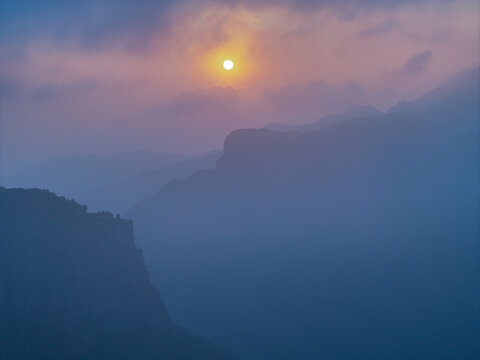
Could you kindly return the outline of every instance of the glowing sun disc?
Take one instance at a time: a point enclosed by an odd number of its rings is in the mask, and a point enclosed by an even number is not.
[[[223,65],[224,69],[229,70],[233,69],[234,65],[233,61],[229,60],[225,60],[223,63]]]

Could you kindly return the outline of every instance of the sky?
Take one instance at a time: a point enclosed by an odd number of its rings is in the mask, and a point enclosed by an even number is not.
[[[149,150],[188,154],[198,154],[221,148],[225,135],[238,128],[260,127],[273,122],[292,124],[313,122],[321,116],[342,112],[356,104],[373,105],[384,111],[399,101],[412,99],[436,87],[459,72],[479,65],[479,5],[477,0],[180,0],[172,1],[132,0],[1,0],[0,5],[0,159],[3,172],[12,172],[28,164],[54,156],[76,153],[113,154],[126,151]],[[231,71],[223,70],[222,62],[230,58],[236,65]]]

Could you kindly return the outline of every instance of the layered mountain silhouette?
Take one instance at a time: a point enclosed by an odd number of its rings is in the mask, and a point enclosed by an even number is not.
[[[115,185],[107,185],[81,192],[73,192],[70,197],[83,204],[87,204],[90,210],[95,211],[106,209],[115,213],[123,213],[140,200],[153,195],[157,193],[161,187],[174,180],[182,180],[192,174],[199,170],[214,168],[222,152],[217,151],[209,154],[178,162],[174,164],[157,169],[144,172],[127,180]]]
[[[125,215],[136,223],[136,236],[151,269],[153,282],[161,287],[166,305],[175,321],[248,359],[394,359],[477,359],[479,355],[479,297],[478,288],[479,188],[478,140],[479,116],[478,107],[479,91],[478,68],[415,101],[408,111],[393,110],[384,115],[347,120],[317,131],[305,132],[281,132],[268,129],[247,129],[233,132],[225,139],[224,152],[215,169],[198,172],[185,180],[167,184],[157,195],[141,201]]]
[[[313,131],[323,129],[347,120],[366,118],[374,118],[382,115],[382,112],[372,106],[360,105],[354,105],[349,108],[342,114],[325,116],[312,123],[308,124],[287,125],[278,123],[272,123],[265,126],[266,129],[283,132],[288,131],[295,131],[302,132]]]
[[[131,178],[147,171],[155,170],[187,159],[185,155],[169,154],[155,152],[137,151],[139,152],[124,153],[108,157],[93,155],[72,155],[55,157],[46,161],[32,165],[9,177],[3,181],[6,187],[38,188],[47,189],[61,195],[70,195],[76,192],[87,191],[101,186],[119,184]]]
[[[46,189],[67,197],[87,206],[90,211],[102,211],[106,210],[116,213],[123,213],[141,199],[154,195],[164,185],[174,180],[181,180],[199,170],[204,169],[214,168],[221,152],[217,151],[205,155],[188,157],[181,155],[173,155],[160,153],[144,152],[127,153],[109,157],[102,157],[94,155],[75,155],[54,158],[48,161],[31,166],[4,180],[3,184],[9,187],[38,188]]]
[[[141,252],[134,244],[132,223],[105,212],[91,214],[86,212],[86,207],[43,190],[6,189],[0,187],[0,352],[3,359],[27,360],[82,359],[220,359],[232,359],[228,355],[205,341],[173,325],[158,292],[151,283]]]
[[[437,106],[455,93],[464,89],[470,88],[471,89],[478,88],[479,76],[479,69],[478,67],[472,70],[467,70],[458,74],[450,81],[442,85],[430,92],[412,101],[403,101],[392,107],[389,111],[389,113],[398,114],[409,114],[422,113],[433,107]]]

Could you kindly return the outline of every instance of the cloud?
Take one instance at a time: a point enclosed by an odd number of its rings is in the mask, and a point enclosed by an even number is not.
[[[24,46],[35,40],[47,38],[54,41],[58,46],[78,46],[95,49],[102,47],[121,44],[129,48],[140,49],[147,48],[158,35],[169,26],[169,16],[172,9],[183,6],[188,6],[194,9],[216,4],[254,8],[263,7],[287,7],[293,11],[310,11],[311,9],[328,8],[334,9],[338,15],[344,18],[351,18],[359,11],[369,9],[382,9],[427,2],[432,0],[268,0],[210,0],[206,1],[194,0],[58,0],[3,0],[0,4],[0,12],[2,16],[2,29],[0,39],[4,46]]]
[[[418,79],[420,75],[425,73],[429,66],[431,62],[432,56],[432,52],[428,50],[416,54],[407,59],[407,61],[401,66],[395,70],[385,71],[382,77],[384,81],[391,83],[393,81],[398,83],[401,82],[408,82],[414,79]]]
[[[336,87],[328,84],[322,81],[313,81],[306,83],[286,86],[276,91],[269,92],[265,94],[266,98],[270,101],[272,107],[285,114],[287,114],[291,117],[305,117],[303,116],[316,117],[343,112],[347,108],[354,104],[362,103],[364,92],[363,88],[360,84],[353,82],[349,82],[341,86]],[[294,118],[293,121],[299,121]]]
[[[165,25],[165,15],[173,0],[84,0],[80,1],[70,0],[22,0],[2,0],[0,11],[2,15],[2,32],[0,38],[4,44],[15,46],[20,40],[26,45],[32,41],[47,38],[54,41],[57,45],[72,45],[72,41],[78,46],[86,48],[95,48],[114,45],[120,42],[130,47],[142,47],[146,45],[160,28]]]
[[[225,136],[233,130],[242,126],[242,113],[246,110],[239,105],[240,100],[237,91],[230,87],[215,86],[210,88],[205,88],[192,91],[184,91],[175,96],[166,104],[154,107],[137,119],[139,126],[133,131],[138,131],[138,135],[142,140],[144,147],[154,146],[158,147],[160,145],[162,149],[175,149],[179,152],[188,152],[199,153],[211,150],[214,143],[219,147]]]
[[[79,81],[62,84],[53,81],[45,82],[33,86],[24,79],[17,75],[9,74],[0,74],[0,97],[3,100],[8,99],[10,100],[14,97],[19,98],[36,103],[63,100],[70,97],[77,97],[93,91],[97,89],[97,83],[90,81]]]
[[[232,87],[225,87],[217,86],[212,88],[183,92],[173,98],[165,109],[164,114],[168,116],[178,117],[181,116],[197,116],[201,113],[212,111],[218,111],[227,107],[237,100],[237,93]]]
[[[354,0],[216,0],[219,2],[230,4],[240,4],[254,6],[284,5],[287,5],[301,9],[304,8],[332,7],[341,6],[350,6],[356,8],[370,8],[374,7],[381,8],[389,7],[408,4],[423,3],[432,0]],[[450,1],[448,0],[439,0],[442,1]]]
[[[37,102],[43,102],[55,100],[60,100],[72,96],[78,96],[92,91],[96,89],[96,85],[94,82],[87,81],[83,82],[72,83],[65,85],[60,85],[56,83],[47,83],[37,87],[31,91],[29,97],[32,101]]]
[[[0,76],[0,100],[4,100],[9,97],[15,95],[19,93],[23,90],[23,86],[21,82],[17,78],[10,75],[2,74]]]
[[[399,71],[399,75],[412,76],[417,75],[425,71],[428,66],[430,62],[433,54],[429,51],[424,51],[409,58]]]
[[[393,29],[395,25],[395,21],[393,19],[389,18],[382,22],[374,25],[363,30],[358,34],[362,37],[367,37],[381,35],[389,33]]]

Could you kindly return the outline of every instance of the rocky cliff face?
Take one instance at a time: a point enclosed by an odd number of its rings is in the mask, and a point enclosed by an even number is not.
[[[224,359],[225,355],[200,339],[174,327],[157,291],[150,282],[141,251],[134,244],[132,223],[106,213],[87,214],[86,208],[46,191],[0,188],[0,253],[1,346],[2,359],[123,359]]]

